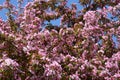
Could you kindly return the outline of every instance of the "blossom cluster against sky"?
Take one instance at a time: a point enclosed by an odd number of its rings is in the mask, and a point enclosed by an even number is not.
[[[68,5],[69,6],[73,3],[77,4],[77,6],[78,10],[82,10],[83,7],[79,4],[79,0],[68,0],[67,6]],[[7,18],[6,13],[8,12],[6,11],[8,10],[4,9],[0,11],[0,18],[3,18],[1,19],[6,20]],[[59,19],[53,20],[50,22],[54,25],[60,25],[60,17]],[[17,0],[10,0],[12,4],[14,4],[17,8]],[[5,0],[0,0],[0,5],[4,4]],[[24,0],[23,7],[26,5],[28,0]],[[116,44],[117,44],[116,36],[115,38],[113,35],[113,38]],[[107,15],[110,16],[110,15],[111,14]]]
[[[73,3],[77,4],[78,11],[79,10],[83,9],[82,8],[82,6],[80,6],[79,2],[78,4],[79,0],[68,0],[67,6],[68,5],[69,6]],[[6,9],[2,9],[4,10],[0,11],[0,18],[3,18],[1,19],[6,20],[7,19],[6,12],[7,14],[7,10]],[[60,19],[56,19],[58,20],[53,20],[50,22],[54,25],[60,25]],[[17,8],[17,0],[10,0],[12,4],[14,4]],[[0,0],[0,5],[4,4],[5,0]],[[28,0],[24,0],[24,2],[23,6],[25,6],[25,3],[26,5]]]

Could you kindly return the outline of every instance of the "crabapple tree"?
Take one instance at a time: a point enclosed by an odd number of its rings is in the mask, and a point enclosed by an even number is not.
[[[73,3],[68,7],[69,0],[27,0],[27,4],[25,6],[21,6],[25,3],[25,0],[17,0],[19,5],[13,5],[10,0],[5,0],[5,2],[0,6],[0,10],[5,9],[7,10],[7,20],[0,19],[0,80],[119,80],[120,78],[120,0],[75,0],[78,4]],[[51,20],[56,20],[60,18],[60,25],[56,25],[52,24]],[[81,11],[77,4],[83,7]]]

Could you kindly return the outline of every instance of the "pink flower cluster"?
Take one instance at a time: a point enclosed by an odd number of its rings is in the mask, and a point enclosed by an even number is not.
[[[85,14],[77,12],[77,8],[75,4],[72,4],[72,7],[70,8],[66,6],[66,0],[56,1],[58,0],[34,0],[28,3],[24,8],[23,13],[18,15],[16,19],[11,19],[9,15],[9,20],[4,21],[0,18],[0,54],[0,80],[9,80],[7,79],[14,80],[120,80],[120,47],[115,45],[120,45],[120,20],[115,21],[108,18],[107,15],[111,13],[112,16],[120,18],[119,17],[120,10],[119,12],[120,3],[115,6],[104,7],[100,9],[87,11]],[[61,18],[61,24],[58,30],[54,29],[49,30],[45,28],[44,30],[42,27],[46,21],[52,20],[57,18]],[[5,0],[8,1],[4,6],[6,6],[5,8],[9,8],[9,0]],[[117,39],[115,44],[113,37],[114,35]],[[83,16],[82,20],[78,17]],[[0,6],[0,9],[4,8],[3,6]],[[11,12],[10,15],[14,15]]]

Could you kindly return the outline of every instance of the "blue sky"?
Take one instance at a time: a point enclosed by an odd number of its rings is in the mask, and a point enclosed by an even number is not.
[[[79,3],[78,4],[79,0],[68,0],[67,6],[71,6],[72,3],[75,3],[77,6],[78,10],[81,10],[82,9],[82,5],[81,7]],[[52,20],[52,24],[56,25],[60,25],[60,19],[55,19],[57,20]]]
[[[7,18],[6,14],[7,12],[7,10],[6,9],[2,9],[4,10],[0,11],[0,17],[4,20],[8,19]],[[10,0],[11,3],[17,7],[17,0]],[[6,0],[0,0],[0,5],[3,5]],[[26,2],[22,5],[25,5],[27,2],[27,0],[23,0]]]

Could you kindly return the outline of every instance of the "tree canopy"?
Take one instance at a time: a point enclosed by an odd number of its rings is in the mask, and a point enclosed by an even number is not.
[[[72,3],[71,6],[67,6],[68,0],[28,0],[27,4],[23,8],[22,4],[24,4],[24,0],[18,0],[18,5],[17,7],[10,2],[10,0],[5,0],[4,4],[0,6],[0,10],[7,9],[7,20],[5,21],[0,17],[0,80],[119,80],[120,78],[120,0],[78,0],[78,4],[84,8],[81,10],[79,10],[75,3]],[[60,25],[55,25],[50,22],[57,19],[60,19]]]

